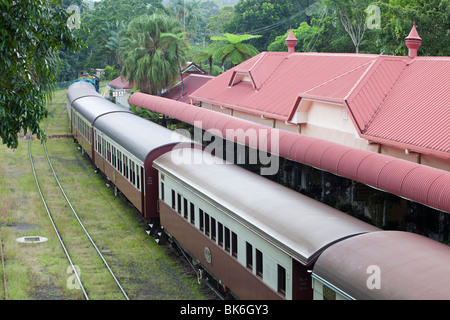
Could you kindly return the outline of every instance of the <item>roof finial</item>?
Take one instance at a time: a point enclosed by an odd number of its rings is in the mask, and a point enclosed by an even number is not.
[[[417,31],[415,25],[415,20],[414,20],[412,29],[411,30],[409,34],[405,39],[406,46],[408,47],[409,51],[408,56],[411,58],[415,58],[417,55],[417,51],[420,46],[421,46],[422,42],[422,40]]]
[[[292,27],[291,26],[289,34],[286,40],[286,44],[288,47],[288,54],[293,53],[295,52],[295,48],[298,42],[294,35],[292,31]]]

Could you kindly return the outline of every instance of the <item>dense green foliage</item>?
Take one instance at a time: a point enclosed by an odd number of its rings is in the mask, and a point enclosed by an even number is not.
[[[0,85],[1,89],[0,98],[0,134],[3,143],[9,147],[16,148],[18,144],[18,134],[21,130],[30,131],[40,137],[45,136],[43,131],[39,126],[39,121],[49,115],[44,104],[51,96],[51,91],[56,79],[58,55],[58,50],[75,51],[80,49],[81,44],[68,27],[69,19],[72,15],[63,8],[62,3],[56,0],[37,1],[33,0],[11,2],[7,0],[0,0],[1,19],[0,28]]]
[[[0,95],[0,135],[7,146],[17,146],[17,134],[22,128],[44,136],[37,123],[48,115],[44,107],[55,81],[69,81],[75,79],[80,71],[94,72],[98,69],[105,69],[105,78],[112,79],[120,74],[125,75],[142,90],[156,94],[173,85],[180,73],[180,67],[187,61],[193,61],[215,75],[262,51],[287,51],[285,40],[291,27],[298,40],[296,51],[347,52],[399,55],[406,55],[408,51],[404,41],[414,22],[423,41],[418,55],[449,56],[450,0],[226,0],[106,0],[91,2],[80,0],[26,0],[16,1],[0,0],[0,26],[1,84],[3,89]],[[146,29],[136,19],[142,15],[170,22],[170,26]],[[79,13],[81,23],[70,20],[74,13],[65,11],[70,6],[75,6]],[[75,23],[76,28],[68,28],[69,22]]]
[[[411,29],[414,19],[418,30],[424,41],[420,51],[421,55],[449,55],[449,0],[382,0],[378,1],[364,0],[248,0],[244,1],[204,0],[103,0],[90,7],[85,3],[81,4],[81,20],[91,32],[84,34],[76,30],[86,43],[86,47],[82,52],[74,54],[63,53],[59,81],[72,80],[80,69],[88,71],[109,66],[116,70],[121,69],[122,63],[117,54],[117,48],[123,34],[131,20],[140,15],[147,14],[168,15],[178,21],[191,48],[187,53],[186,59],[214,68],[222,65],[222,58],[208,59],[218,41],[212,41],[212,37],[222,36],[226,33],[237,35],[261,35],[261,37],[250,40],[246,43],[254,46],[258,51],[277,50],[286,51],[283,35],[287,36],[287,31],[292,28],[300,43],[295,50],[300,51],[337,52],[351,52],[404,55],[408,52],[403,40]],[[374,12],[366,11],[370,5],[376,5],[380,12],[380,28],[367,28],[367,22],[375,18]],[[345,29],[343,16],[348,18],[348,26],[361,27],[362,33],[352,41],[351,31]],[[225,68],[233,66],[227,61]]]
[[[221,60],[221,66],[225,65],[225,62],[229,60],[233,65],[236,65],[243,62],[259,53],[257,49],[252,45],[246,44],[242,42],[249,40],[260,38],[260,35],[239,35],[239,36],[227,33],[225,33],[223,37],[211,37],[211,40],[215,41],[219,41],[221,44],[213,46],[212,57]]]
[[[118,51],[122,64],[122,76],[126,78],[131,83],[136,83],[137,87],[143,92],[158,95],[162,89],[168,88],[175,83],[176,78],[180,73],[180,59],[184,58],[183,42],[180,38],[182,34],[182,27],[176,20],[162,15],[142,15],[132,20],[129,25],[120,42]]]
[[[225,24],[225,31],[232,33],[244,34],[248,33],[253,34],[261,34],[261,32],[265,32],[263,37],[258,39],[253,42],[256,48],[261,51],[266,49],[275,36],[279,35],[280,31],[288,29],[290,25],[290,21],[286,18],[290,17],[293,13],[293,1],[289,0],[268,0],[264,1],[256,0],[248,0],[244,1],[239,1],[234,7],[234,15],[229,23]]]

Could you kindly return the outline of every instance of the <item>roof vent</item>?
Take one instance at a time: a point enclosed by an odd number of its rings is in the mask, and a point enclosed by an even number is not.
[[[408,56],[411,58],[415,58],[417,55],[417,51],[420,46],[421,46],[422,42],[422,40],[417,31],[415,25],[415,21],[409,35],[405,38],[405,43],[409,50]]]
[[[288,47],[288,53],[290,54],[295,52],[295,48],[298,42],[293,33],[291,27],[290,32],[286,40],[286,44]]]

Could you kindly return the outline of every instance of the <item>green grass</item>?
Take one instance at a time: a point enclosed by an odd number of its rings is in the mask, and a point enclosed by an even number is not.
[[[205,299],[205,296],[193,277],[186,276],[168,254],[170,249],[158,245],[145,233],[144,220],[139,212],[114,195],[113,189],[106,187],[103,175],[94,173],[94,167],[87,156],[83,156],[71,138],[48,139],[47,147],[52,163],[64,189],[83,223],[101,251],[105,251],[105,257],[131,299]],[[68,263],[46,213],[36,187],[32,173],[28,152],[28,141],[21,140],[16,150],[10,150],[0,145],[0,235],[5,248],[5,258],[8,293],[6,299],[16,300],[39,299],[83,299],[80,291],[67,288],[68,279],[74,274],[67,272]],[[58,217],[57,223],[63,229],[64,239],[77,254],[74,260],[80,266],[82,279],[87,281],[93,299],[121,299],[115,284],[108,279],[110,275],[104,272],[101,261],[93,253],[89,243],[78,233],[79,225],[66,204],[62,201],[52,176],[44,173],[49,171],[47,161],[43,154],[43,145],[35,139],[32,143],[32,150],[39,176],[39,182],[49,200],[49,205],[53,214]],[[53,101],[48,107],[53,117],[49,119],[47,135],[58,134],[66,134],[70,132],[65,102],[66,90],[60,90],[55,93]],[[36,235],[47,237],[48,242],[37,244],[22,244],[15,241],[18,237]],[[0,275],[0,299],[4,299],[2,269]]]

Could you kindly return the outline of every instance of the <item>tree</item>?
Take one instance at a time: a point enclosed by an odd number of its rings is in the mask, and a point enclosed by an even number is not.
[[[388,3],[378,3],[382,16],[382,28],[375,33],[376,41],[371,41],[377,45],[372,51],[378,50],[382,54],[407,55],[408,50],[404,42],[405,37],[408,35],[415,20],[417,30],[423,41],[420,51],[421,55],[432,56],[446,56],[450,55],[450,2],[447,0],[392,0]]]
[[[245,44],[241,42],[246,41],[253,39],[256,39],[262,37],[259,35],[236,35],[225,33],[224,36],[218,37],[211,37],[211,40],[215,41],[219,41],[222,43],[212,48],[214,49],[212,56],[214,58],[221,59],[221,66],[223,67],[226,61],[230,61],[234,66],[258,54],[259,52],[254,46],[250,44]]]
[[[102,38],[104,42],[105,51],[108,55],[107,64],[109,65],[113,65],[117,67],[119,62],[118,60],[117,53],[120,43],[121,37],[127,28],[127,24],[123,21],[117,21],[114,23],[109,23],[107,22],[106,26],[102,30]]]
[[[134,19],[129,23],[128,28],[120,42],[119,53],[122,63],[122,70],[121,74],[131,83],[136,83],[139,90],[145,93],[156,95],[160,94],[162,90],[172,86],[179,72],[179,67],[178,60],[173,50],[169,50],[162,40],[161,34],[167,33],[178,34],[183,32],[183,28],[175,19],[160,15],[143,15]]]
[[[161,48],[169,50],[170,53],[175,54],[178,66],[179,66],[179,73],[181,84],[181,98],[184,94],[184,84],[182,71],[182,67],[186,62],[184,58],[185,51],[188,47],[188,43],[185,39],[185,32],[181,32],[177,34],[171,33],[162,33],[161,35],[162,39],[161,44]]]
[[[296,51],[313,51],[314,46],[316,38],[320,36],[321,28],[317,26],[309,26],[306,22],[302,22],[297,29],[292,29],[293,33],[296,38],[298,42],[296,47]],[[287,51],[287,47],[285,42],[291,30],[287,30],[287,32],[282,36],[276,37],[275,41],[271,43],[268,47],[268,51],[276,51],[283,52]]]
[[[144,14],[165,13],[165,9],[161,0],[103,0],[101,1],[95,1],[92,8],[84,11],[81,18],[83,22],[90,31],[84,38],[86,47],[83,51],[82,58],[79,62],[80,69],[88,69],[103,68],[107,65],[113,65],[117,62],[114,60],[113,53],[108,46],[112,36],[116,40],[120,40],[119,34],[115,35],[110,32],[117,31],[121,28],[120,23],[123,22],[127,25],[134,18]]]
[[[206,26],[206,31],[211,35],[215,36],[220,35],[224,33],[223,29],[223,25],[229,21],[230,21],[233,16],[233,7],[228,5],[229,6],[224,6],[220,8],[220,14],[218,15],[214,15],[209,17],[209,21]]]
[[[258,34],[264,36],[249,42],[253,45],[260,51],[264,51],[275,38],[277,36],[289,28],[294,18],[300,16],[300,12],[293,12],[293,4],[291,0],[247,0],[239,1],[234,7],[234,14],[230,22],[224,25],[224,31],[228,33],[237,34]]]
[[[52,90],[56,80],[59,50],[73,51],[80,50],[82,43],[74,35],[68,27],[68,23],[73,17],[62,5],[61,1],[54,0],[36,1],[18,1],[0,0],[0,10],[2,17],[0,28],[0,86],[2,90],[0,94],[0,134],[3,144],[15,149],[18,145],[18,133],[22,130],[37,134],[38,138],[45,139],[45,133],[40,127],[40,121],[49,116],[44,104],[52,98]]]
[[[355,47],[356,53],[359,53],[359,48],[364,38],[365,33],[367,29],[367,11],[366,11],[372,0],[324,0],[325,5],[336,11],[344,28],[350,37]]]

